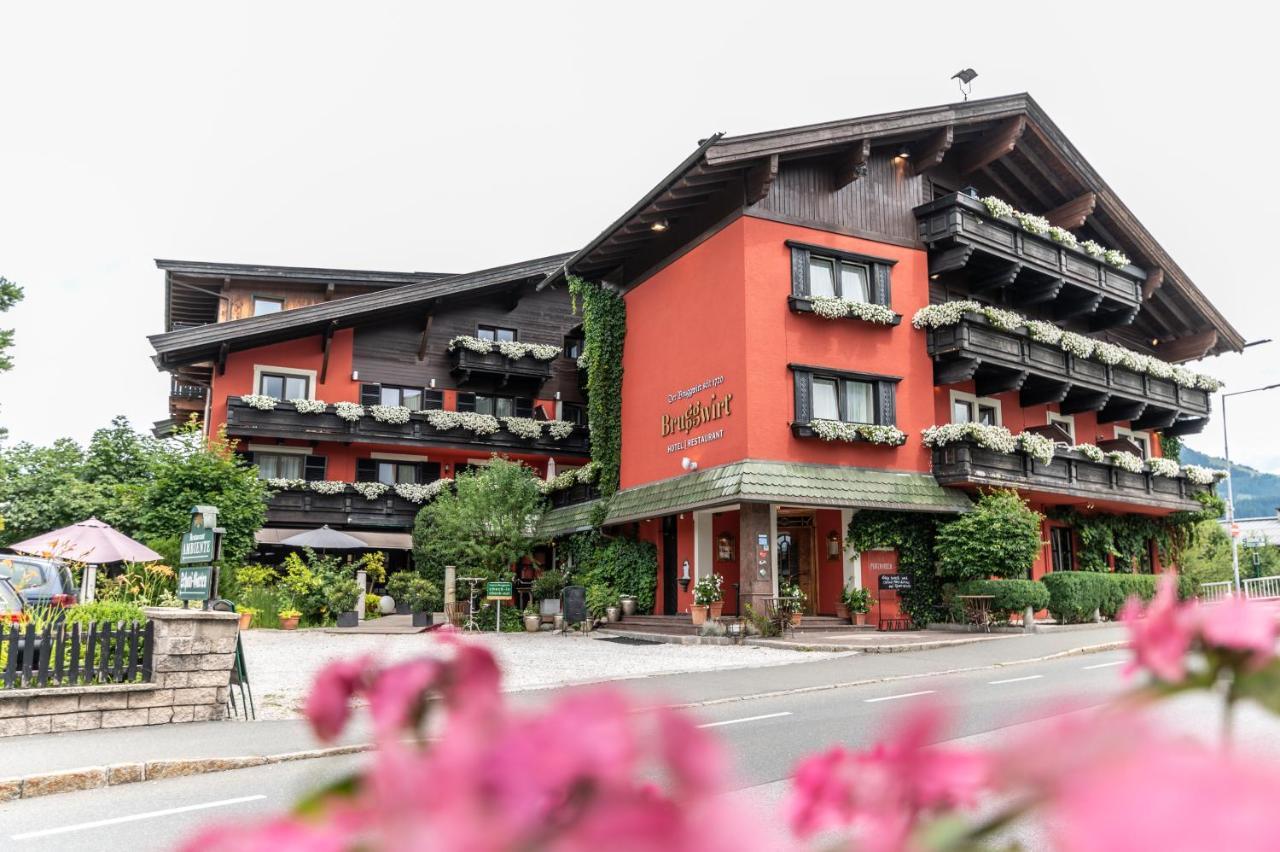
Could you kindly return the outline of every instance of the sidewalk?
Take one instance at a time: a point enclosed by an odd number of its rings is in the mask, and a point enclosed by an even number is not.
[[[38,795],[140,780],[238,768],[270,762],[321,756],[305,753],[320,747],[304,719],[248,722],[236,721],[185,724],[5,738],[0,741],[0,779],[52,774]],[[764,694],[837,688],[842,685],[1011,664],[1089,650],[1106,650],[1123,646],[1123,628],[1105,625],[1094,630],[1024,635],[998,635],[987,641],[890,654],[855,653],[815,660],[791,664],[633,677],[609,682],[642,699],[688,705],[744,700]],[[334,746],[357,751],[369,742],[365,713],[357,709],[351,727]],[[558,693],[558,687],[511,691],[512,704],[528,707],[542,705]],[[58,788],[59,778],[88,766],[86,777]],[[135,775],[124,771],[118,780],[106,769],[118,763],[140,768]],[[5,780],[0,781],[0,802],[5,800]]]

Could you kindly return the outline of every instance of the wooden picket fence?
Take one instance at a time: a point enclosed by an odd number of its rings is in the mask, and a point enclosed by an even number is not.
[[[6,634],[0,634],[0,647],[5,661],[0,676],[0,689],[8,689],[144,682],[152,680],[154,624],[135,622],[96,622],[49,625],[38,631],[32,624],[10,626]]]

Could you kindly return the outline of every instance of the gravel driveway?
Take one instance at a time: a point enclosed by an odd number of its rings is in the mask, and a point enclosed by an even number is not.
[[[545,634],[485,634],[468,637],[492,649],[503,668],[506,689],[512,691],[653,675],[788,664],[834,656],[822,653],[799,654],[794,651],[745,646],[716,646],[660,644],[622,644],[586,637]],[[387,662],[442,652],[431,634],[385,635],[338,635],[317,631],[252,630],[242,633],[247,665],[260,719],[277,719],[297,716],[315,673],[329,662],[367,653]]]

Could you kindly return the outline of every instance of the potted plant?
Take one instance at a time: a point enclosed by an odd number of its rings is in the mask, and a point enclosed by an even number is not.
[[[344,580],[333,585],[326,591],[325,600],[329,612],[335,615],[338,628],[351,628],[357,626],[359,620],[356,610],[357,603],[360,602],[360,590],[354,580]]]
[[[637,606],[637,600],[635,596],[629,595],[620,595],[620,601],[623,618],[635,615]]]
[[[279,619],[281,629],[286,630],[296,630],[301,616],[301,612],[289,606],[287,606],[278,611],[277,615]]]
[[[595,584],[588,587],[586,593],[586,606],[589,616],[586,623],[593,624],[595,620],[606,618],[608,608],[612,607],[615,596],[613,590],[606,584]]]
[[[779,612],[788,615],[792,626],[798,626],[802,623],[804,604],[807,600],[807,596],[796,583],[780,589]]]
[[[617,622],[621,619],[621,607],[615,604],[607,606],[605,612],[607,621],[612,623]]]
[[[259,610],[251,607],[244,607],[239,610],[239,630],[247,630],[250,628],[253,618],[258,614]]]
[[[386,585],[387,594],[395,601],[395,614],[407,615],[413,612],[409,602],[410,586],[415,580],[420,579],[414,572],[405,570],[394,573],[388,579]]]
[[[694,586],[694,604],[708,607],[708,616],[714,620],[721,618],[723,603],[723,577],[714,572],[699,579]]]
[[[871,596],[868,589],[848,587],[842,595],[842,602],[847,612],[853,614],[858,625],[865,625],[867,615],[871,606]]]
[[[403,605],[411,615],[413,627],[426,627],[431,626],[433,619],[433,607],[442,600],[438,589],[432,582],[422,577],[414,575],[404,585],[404,589],[401,593]]]
[[[526,632],[531,633],[536,633],[540,630],[541,618],[539,614],[532,604],[528,604],[523,612],[523,622]]]

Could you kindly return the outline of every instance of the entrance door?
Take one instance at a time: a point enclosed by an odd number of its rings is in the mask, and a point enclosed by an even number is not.
[[[1073,553],[1072,529],[1068,527],[1054,527],[1050,529],[1051,567],[1054,572],[1075,570]]]
[[[778,563],[780,592],[786,585],[795,584],[803,591],[807,599],[803,609],[806,614],[815,614],[817,602],[817,582],[814,519],[812,513],[783,512],[778,515]]]
[[[662,518],[662,561],[663,583],[663,615],[675,615],[678,611],[677,591],[678,587],[677,564],[677,519],[675,515]]]

